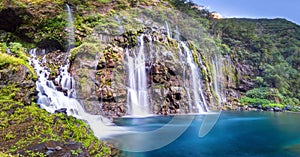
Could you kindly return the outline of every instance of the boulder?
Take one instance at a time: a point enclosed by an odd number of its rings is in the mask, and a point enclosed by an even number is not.
[[[275,112],[281,112],[283,110],[278,107],[274,107],[273,110]]]
[[[63,108],[55,110],[54,114],[55,113],[60,113],[67,114],[67,108]]]

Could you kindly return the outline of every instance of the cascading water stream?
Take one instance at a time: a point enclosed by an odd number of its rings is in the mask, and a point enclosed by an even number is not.
[[[45,53],[39,53],[37,49],[33,49],[29,52],[31,56],[30,61],[31,65],[33,66],[35,70],[38,75],[38,79],[36,83],[38,94],[38,104],[43,108],[52,114],[58,110],[66,112],[67,114],[78,118],[82,118],[78,112],[84,112],[81,105],[76,99],[75,81],[69,72],[69,68],[70,64],[68,59],[67,59],[70,55],[70,50],[72,47],[75,40],[74,37],[74,29],[72,12],[70,6],[66,5],[67,10],[68,32],[68,49],[67,53],[60,54],[66,59],[65,64],[60,66],[57,70],[59,75],[54,79],[49,79],[50,73],[50,68],[42,65],[43,63],[47,63],[46,57]],[[40,61],[39,58],[38,53],[45,56]]]
[[[31,59],[29,59],[30,63],[34,68],[38,76],[38,79],[36,83],[36,88],[38,92],[38,103],[40,107],[51,113],[60,112],[65,112],[69,115],[77,118],[85,120],[90,126],[96,136],[100,138],[105,137],[109,134],[111,134],[111,131],[115,129],[114,127],[106,124],[111,124],[110,120],[105,118],[100,115],[92,115],[86,112],[82,106],[76,98],[75,81],[69,72],[70,61],[67,59],[70,55],[69,51],[73,45],[69,41],[68,49],[67,53],[62,54],[66,59],[65,64],[60,66],[58,76],[54,79],[49,79],[50,73],[50,67],[43,66],[43,63],[47,63],[46,56],[43,49],[39,52],[35,49],[30,50]],[[70,28],[74,28],[73,23],[72,15],[70,7],[67,4],[68,20],[68,25]],[[70,41],[75,41],[74,36],[74,29],[70,29],[68,39],[72,39]],[[114,132],[121,132],[118,129]],[[38,59],[44,55],[45,55],[42,59]]]
[[[217,96],[219,104],[220,103],[226,102],[226,98],[224,93],[222,84],[223,78],[223,73],[221,67],[222,69],[222,60],[221,60],[218,58],[214,59],[212,59],[213,72],[213,76],[214,84],[213,82],[214,87],[214,91]]]
[[[54,85],[53,81],[48,79],[50,75],[50,71],[48,70],[49,68],[41,66],[42,63],[47,62],[45,57],[43,57],[42,61],[39,61],[38,58],[37,53],[37,49],[33,49],[29,52],[31,56],[30,62],[31,64],[34,68],[39,77],[38,76],[38,80],[36,83],[38,94],[38,103],[41,107],[48,111],[48,112],[53,113],[57,110],[62,109],[66,109],[67,114],[73,116],[78,117],[78,113],[77,106],[69,102],[72,102],[72,97],[75,97],[74,82],[73,78],[71,77],[66,68],[66,66],[62,66],[60,69],[60,75],[54,80],[60,84],[58,86]],[[61,88],[60,92],[56,89]]]
[[[172,37],[171,31],[169,25],[167,21],[165,21],[165,25],[167,33],[167,35],[169,38],[173,38]]]
[[[190,69],[191,75],[189,79],[189,82],[185,82],[189,104],[190,111],[192,114],[193,110],[193,105],[195,106],[197,111],[195,112],[201,113],[209,111],[208,108],[207,103],[205,99],[204,94],[201,83],[201,80],[197,65],[195,64],[191,50],[190,50],[184,42],[180,41],[180,33],[179,30],[178,26],[176,26],[175,35],[175,39],[179,42],[180,42],[179,49],[179,55],[181,62],[188,65],[188,69]],[[172,38],[168,22],[166,20],[165,24],[166,30],[169,38]],[[187,78],[186,72],[186,68],[184,65],[183,79],[186,80]],[[182,46],[184,50],[185,56],[183,56],[183,53],[181,47],[180,49],[180,45]],[[202,64],[202,62],[200,59],[200,64]],[[193,97],[192,99],[191,94],[192,92]]]
[[[145,116],[149,114],[148,98],[147,83],[146,67],[145,63],[144,44],[144,34],[139,37],[140,46],[138,51],[137,54],[134,54],[134,57],[131,57],[129,53],[130,53],[128,49],[126,51],[128,74],[127,101],[128,106],[129,110],[128,114],[134,116]]]
[[[194,61],[191,50],[189,49],[185,43],[181,41],[180,43],[182,46],[184,50],[186,57],[186,62],[188,66],[191,73],[190,76],[188,84],[188,96],[190,101],[189,107],[194,106],[191,104],[193,100],[193,103],[196,108],[198,113],[200,113],[207,112],[208,110],[207,104],[205,99],[204,96],[202,86],[200,80],[201,82],[201,80],[197,65],[194,62]],[[192,93],[193,97],[193,99],[191,99],[190,92]],[[192,108],[189,109],[192,111]]]
[[[72,47],[73,49],[74,44],[75,44],[74,25],[73,17],[71,8],[70,7],[67,3],[66,5],[67,11],[67,21],[68,23],[67,27],[68,37],[68,47],[67,52],[69,52]]]
[[[176,26],[175,33],[175,39],[178,41],[180,41],[180,33],[179,28],[180,27]]]

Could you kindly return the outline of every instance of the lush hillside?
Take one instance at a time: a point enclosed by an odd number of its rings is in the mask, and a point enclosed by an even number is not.
[[[148,86],[153,100],[151,110],[154,114],[181,114],[195,112],[194,108],[189,105],[185,81],[190,74],[190,70],[185,71],[185,66],[180,55],[184,50],[183,41],[193,55],[193,61],[198,65],[205,98],[210,109],[237,110],[266,110],[281,111],[285,110],[300,111],[300,26],[283,19],[214,19],[212,13],[205,9],[201,9],[191,2],[187,3],[183,0],[170,0],[166,1],[152,0],[92,0],[88,1],[78,0],[2,0],[0,5],[0,119],[0,152],[7,153],[37,156],[51,152],[57,155],[108,156],[114,153],[94,136],[88,126],[81,121],[63,114],[51,114],[39,108],[37,104],[37,95],[35,82],[37,77],[29,63],[29,50],[34,48],[47,53],[43,55],[47,60],[46,64],[51,74],[50,80],[58,76],[57,67],[66,61],[56,58],[58,53],[64,53],[72,45],[70,60],[71,64],[69,71],[75,77],[78,96],[87,112],[111,118],[125,115],[128,110],[126,106],[126,72],[124,64],[126,51],[137,51],[141,46],[141,40],[145,41],[145,48],[147,52]],[[68,36],[69,30],[67,21],[66,4],[70,5],[74,17],[75,43],[68,43]],[[57,146],[63,147],[63,152],[56,150],[50,149]],[[100,100],[103,106],[99,109]],[[172,30],[167,31],[166,25]]]
[[[211,33],[218,37],[222,38],[222,42],[229,46],[232,50],[229,54],[235,63],[241,63],[245,66],[251,67],[251,72],[243,74],[243,77],[252,83],[250,89],[256,88],[251,91],[256,91],[258,95],[267,89],[272,90],[276,93],[278,101],[284,104],[297,105],[299,104],[299,95],[300,69],[299,65],[300,61],[299,58],[300,50],[299,48],[300,44],[299,40],[300,36],[300,26],[297,25],[284,19],[221,19],[213,22],[211,29]],[[258,97],[252,94],[251,98],[257,98],[270,99],[271,95],[258,96]],[[247,97],[244,97],[244,103],[248,103]]]
[[[230,19],[214,19],[211,13],[206,10],[199,10],[193,7],[195,4],[182,1],[171,1],[178,9],[189,15],[206,21],[209,25],[206,29],[210,34],[214,36],[214,40],[221,40],[221,44],[216,45],[220,48],[225,47],[230,49],[225,49],[221,52],[223,56],[230,56],[231,59],[234,65],[234,70],[232,71],[236,77],[233,86],[229,87],[237,90],[244,96],[241,103],[243,105],[264,105],[260,102],[264,101],[268,103],[281,103],[287,105],[299,105],[300,96],[299,98],[300,70],[299,66],[300,61],[299,58],[300,54],[299,49],[300,44],[299,40],[300,36],[300,26],[284,19],[240,19],[236,18]],[[264,100],[271,100],[269,102]]]

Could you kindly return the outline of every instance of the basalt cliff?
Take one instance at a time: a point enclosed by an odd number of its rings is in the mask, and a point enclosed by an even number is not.
[[[193,3],[180,0],[94,0],[88,1],[70,0],[43,1],[39,0],[5,0],[0,2],[0,116],[0,128],[0,155],[16,154],[38,156],[44,155],[55,156],[69,155],[90,156],[115,156],[118,152],[97,139],[87,124],[67,114],[76,115],[78,111],[61,108],[50,108],[61,101],[53,99],[42,84],[42,80],[50,88],[71,99],[76,99],[81,105],[84,111],[92,115],[100,115],[110,120],[127,115],[148,113],[162,115],[194,113],[223,110],[292,111],[300,111],[300,26],[284,19],[216,19],[210,11],[202,8]],[[39,64],[39,71],[33,61]]]

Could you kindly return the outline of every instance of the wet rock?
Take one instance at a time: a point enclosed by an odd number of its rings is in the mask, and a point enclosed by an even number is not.
[[[108,68],[112,68],[116,67],[116,61],[115,63],[113,59],[109,59],[107,66]]]
[[[63,89],[62,91],[65,96],[68,96],[68,90],[67,89]]]
[[[73,156],[84,157],[90,156],[87,151],[82,145],[81,143],[75,142],[69,142],[64,144],[56,142],[46,143],[47,147],[47,149],[46,154],[48,151],[48,154],[47,155],[51,157],[65,156],[66,157],[68,156],[69,157]]]
[[[248,106],[243,106],[242,108],[241,106],[241,111],[245,111],[248,110]]]
[[[291,106],[289,105],[288,105],[284,107],[283,110],[290,111],[291,110]]]
[[[181,93],[175,93],[174,96],[175,94],[175,99],[178,100],[182,99]]]
[[[56,89],[58,91],[62,91],[62,86],[57,86]]]
[[[59,86],[59,82],[55,80],[53,80],[53,82],[55,86]]]
[[[67,114],[67,108],[63,108],[55,110],[54,114],[55,113],[60,113]]]
[[[99,62],[97,66],[97,69],[102,69],[106,67],[106,62]]]
[[[51,156],[54,152],[53,150],[47,150],[46,153],[47,156]]]
[[[34,87],[35,83],[31,81],[28,81],[21,83],[21,86],[25,88],[29,88]]]
[[[63,147],[57,146],[56,145],[55,150],[59,151],[63,149],[61,148]]]
[[[272,109],[274,110],[272,111],[277,112],[281,112],[282,110],[278,107],[276,107]]]

